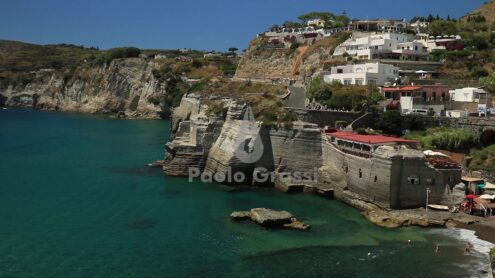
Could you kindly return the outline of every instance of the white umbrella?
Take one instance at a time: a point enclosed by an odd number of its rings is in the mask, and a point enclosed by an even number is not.
[[[479,198],[487,200],[491,200],[495,199],[495,196],[487,194],[483,195],[482,194]]]

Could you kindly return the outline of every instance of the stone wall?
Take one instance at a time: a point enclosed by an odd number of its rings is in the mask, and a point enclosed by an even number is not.
[[[274,165],[277,171],[287,171],[292,172],[296,171],[313,172],[322,166],[322,160],[321,131],[316,125],[302,122],[295,122],[292,129],[271,129],[269,134],[272,147],[272,155],[274,159]]]
[[[391,182],[391,208],[409,208],[424,207],[426,204],[426,192],[428,187],[430,189],[429,200],[429,204],[440,204],[445,201],[444,195],[448,185],[452,187],[461,182],[461,170],[440,170],[427,166],[424,158],[406,158],[398,157],[393,159],[393,164]],[[421,184],[409,184],[408,178],[414,176],[418,177]],[[431,183],[427,182],[431,179]]]
[[[323,150],[323,166],[324,171],[331,171],[341,176],[342,183],[341,186],[347,188],[351,191],[360,194],[363,198],[376,203],[380,203],[383,206],[387,207],[390,202],[391,162],[387,160],[363,158],[350,155],[344,153],[331,146],[328,142],[324,142],[322,146]]]
[[[423,207],[426,203],[426,187],[430,188],[429,200],[431,204],[439,204],[444,202],[445,192],[447,183],[452,187],[460,182],[461,176],[461,169],[449,170],[439,170],[429,166],[421,152],[407,149],[390,150],[386,149],[376,151],[372,158],[364,158],[347,154],[337,149],[325,140],[323,144],[323,164],[322,171],[333,171],[340,181],[339,186],[358,194],[364,199],[385,207],[396,209]],[[415,176],[419,178],[421,184],[415,185],[409,184],[408,177]],[[328,182],[325,178],[333,173],[325,173],[323,181]],[[427,183],[427,179],[432,179],[432,184]],[[335,182],[330,179],[330,184]]]
[[[350,124],[355,120],[362,116],[364,114],[362,113],[347,112],[329,111],[310,110],[304,109],[293,109],[291,108],[289,109],[297,114],[299,120],[305,122],[314,123],[321,127],[329,126],[334,128],[337,121],[344,121],[348,124]]]

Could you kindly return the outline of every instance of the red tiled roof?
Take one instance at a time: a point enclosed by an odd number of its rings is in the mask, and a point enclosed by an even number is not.
[[[326,133],[329,135],[338,138],[351,141],[368,144],[374,144],[397,143],[418,143],[414,140],[409,140],[401,138],[392,137],[380,135],[361,135],[353,132],[339,131],[331,131]]]
[[[384,91],[388,92],[405,91],[417,91],[422,89],[424,87],[418,86],[406,86],[402,87],[396,87],[384,88]]]

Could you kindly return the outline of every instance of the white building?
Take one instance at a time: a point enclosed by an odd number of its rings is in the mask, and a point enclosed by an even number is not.
[[[423,21],[419,21],[419,20],[410,24],[410,27],[414,29],[423,29],[428,27],[429,26],[429,22]]]
[[[347,55],[362,60],[366,60],[382,58],[389,58],[405,60],[427,60],[429,55],[428,50],[421,42],[412,41],[410,37],[406,34],[392,33],[382,33],[372,34],[368,33],[364,34],[355,33],[353,37],[337,47],[333,55],[334,56],[340,56]]]
[[[392,65],[376,63],[365,63],[367,64],[345,65],[332,67],[330,74],[324,76],[324,82],[330,83],[337,81],[345,85],[366,85],[371,84],[379,86],[383,86],[387,82],[393,82],[398,76],[400,69]]]
[[[154,57],[154,59],[165,59],[168,57],[164,54],[156,54]]]
[[[415,42],[421,42],[424,46],[428,48],[430,52],[434,50],[444,50],[448,48],[456,50],[457,49],[463,49],[464,47],[462,43],[462,37],[458,35],[449,35],[439,36],[435,37],[428,34],[420,33],[416,35]]]
[[[465,88],[453,90],[449,91],[451,100],[455,101],[456,102],[480,102],[480,99],[485,100],[488,94],[485,90],[477,88],[476,88],[469,87]]]
[[[307,26],[314,26],[321,27],[325,27],[326,23],[324,20],[320,19],[312,19],[314,20],[310,20],[307,22]]]

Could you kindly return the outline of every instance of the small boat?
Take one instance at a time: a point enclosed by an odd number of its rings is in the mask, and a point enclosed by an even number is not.
[[[444,211],[449,211],[449,207],[448,206],[440,205],[436,205],[430,204],[432,205],[428,205],[428,209],[429,208],[433,210]]]
[[[3,110],[7,110],[7,108],[6,107],[2,107]]]

